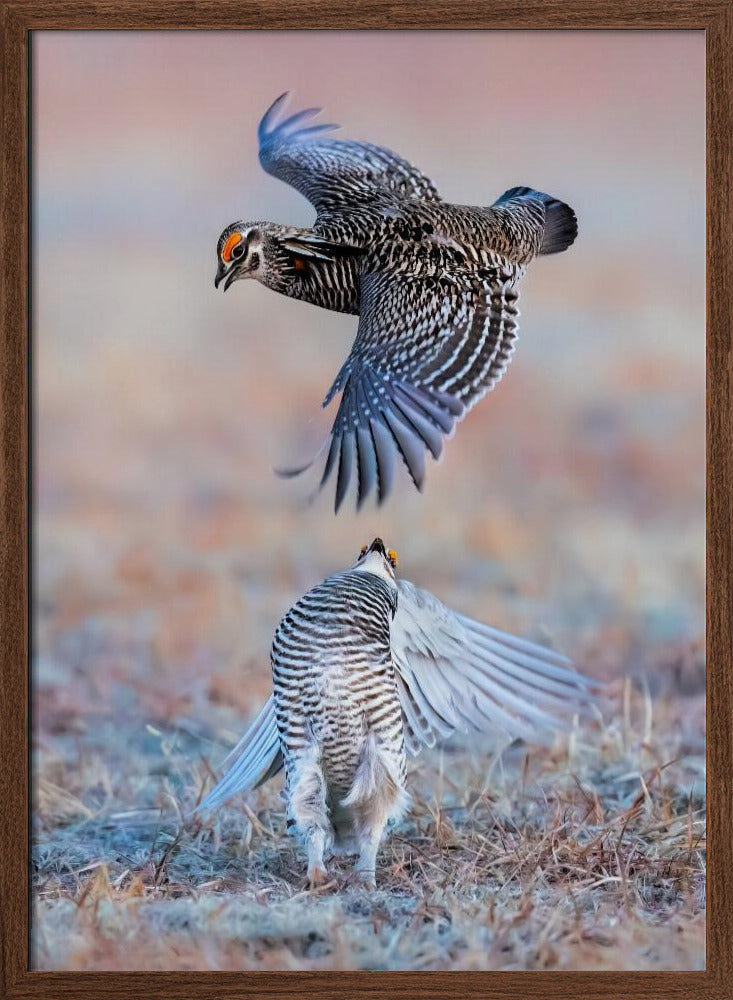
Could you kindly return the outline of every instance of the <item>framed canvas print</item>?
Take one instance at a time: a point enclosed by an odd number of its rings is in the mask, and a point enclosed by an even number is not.
[[[730,519],[731,3],[481,5],[361,5],[3,4],[2,370],[2,857],[3,995],[318,996],[618,996],[727,996],[730,982]]]

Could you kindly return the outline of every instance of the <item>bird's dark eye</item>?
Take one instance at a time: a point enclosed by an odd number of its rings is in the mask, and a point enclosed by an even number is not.
[[[237,259],[241,258],[244,254],[245,250],[243,243],[237,243],[231,250],[231,259]]]

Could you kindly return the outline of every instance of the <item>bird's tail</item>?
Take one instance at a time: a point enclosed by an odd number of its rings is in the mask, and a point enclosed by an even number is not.
[[[529,187],[520,186],[509,189],[495,202],[495,206],[504,205],[509,202],[538,201],[544,206],[545,218],[543,237],[539,252],[542,256],[565,251],[576,239],[578,232],[577,218],[572,208],[558,199]]]
[[[540,251],[541,256],[565,251],[576,240],[578,229],[576,215],[572,208],[562,201],[543,195],[545,200],[546,218],[543,239]]]

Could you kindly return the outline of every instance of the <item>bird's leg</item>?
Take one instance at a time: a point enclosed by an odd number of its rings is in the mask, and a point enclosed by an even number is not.
[[[311,887],[323,884],[328,878],[324,862],[324,853],[329,846],[333,836],[326,799],[327,790],[316,749],[310,747],[307,752],[301,755],[294,761],[290,810],[298,830],[304,838],[308,859],[308,880]]]
[[[314,888],[323,884],[328,877],[325,867],[324,856],[326,837],[323,829],[316,827],[307,836],[308,866],[307,876],[310,887]]]
[[[361,883],[367,888],[376,889],[376,857],[385,824],[377,822],[375,826],[362,828],[359,832],[359,843],[360,853],[354,869],[355,874]]]
[[[376,855],[382,835],[388,819],[399,813],[404,798],[404,794],[399,767],[381,745],[377,737],[372,732],[366,739],[351,791],[342,802],[343,806],[350,808],[353,818],[354,831],[359,850],[359,856],[354,869],[359,880],[368,888],[376,888]]]

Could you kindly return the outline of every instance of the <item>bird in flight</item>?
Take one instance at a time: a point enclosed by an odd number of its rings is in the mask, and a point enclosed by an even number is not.
[[[397,455],[402,459],[417,489],[423,490],[426,452],[438,459],[458,420],[501,379],[513,354],[517,332],[519,281],[531,259],[567,250],[578,234],[575,212],[562,201],[529,187],[511,187],[489,207],[462,206],[443,201],[432,183],[422,172],[388,149],[370,143],[333,138],[334,124],[313,123],[318,107],[284,117],[285,93],[268,108],[258,127],[259,157],[263,170],[293,186],[311,202],[318,214],[311,230],[260,221],[231,223],[218,240],[216,285],[227,289],[239,279],[254,278],[275,291],[332,310],[360,316],[355,341],[323,404],[342,394],[331,432],[319,455],[328,447],[320,487],[336,472],[335,510],[339,510],[353,478],[357,484],[357,509],[375,488],[380,505],[391,492]],[[297,476],[316,461],[284,473]]]
[[[396,576],[397,556],[378,538],[361,550],[354,565],[315,586],[288,611],[277,626],[270,651],[274,692],[229,757],[229,770],[196,809],[210,811],[237,793],[259,786],[284,768],[288,826],[307,848],[309,884],[316,885],[327,879],[324,858],[331,853],[359,854],[354,871],[367,886],[375,885],[376,854],[387,822],[399,818],[408,803],[405,758],[458,732],[502,731],[511,736],[540,741],[591,701],[593,682],[574,670],[565,656],[452,611],[430,593]]]

